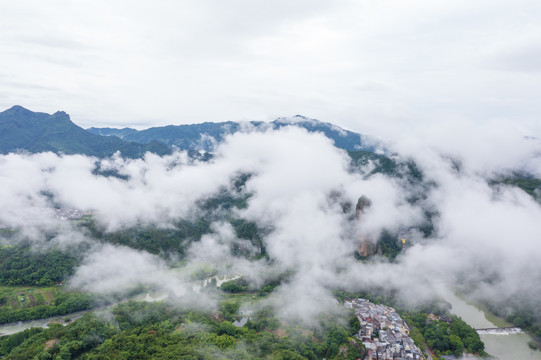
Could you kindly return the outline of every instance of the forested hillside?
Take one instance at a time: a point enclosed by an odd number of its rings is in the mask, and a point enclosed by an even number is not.
[[[0,153],[5,154],[18,151],[25,151],[31,153],[35,153],[48,151],[65,154],[81,154],[102,157],[110,156],[118,151],[124,156],[133,158],[143,156],[147,151],[162,155],[170,153],[170,148],[162,143],[156,142],[151,142],[144,144],[124,141],[116,137],[108,137],[91,134],[73,123],[67,113],[59,111],[51,115],[43,113],[33,112],[20,106],[15,106],[0,113]]]

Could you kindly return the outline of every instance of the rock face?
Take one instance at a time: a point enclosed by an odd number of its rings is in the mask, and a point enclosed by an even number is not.
[[[357,250],[357,254],[362,257],[367,257],[374,254],[374,245],[369,241],[365,235],[360,234],[359,237],[360,244]],[[363,214],[371,207],[372,203],[370,199],[363,194],[358,200],[356,207],[356,217],[357,221],[361,221]]]
[[[370,199],[364,195],[362,195],[358,200],[356,207],[356,210],[357,218],[360,218],[361,214],[366,210],[371,207],[372,203]]]

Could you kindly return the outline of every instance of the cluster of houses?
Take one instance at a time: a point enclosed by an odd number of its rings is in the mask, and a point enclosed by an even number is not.
[[[365,299],[358,298],[352,301],[345,301],[345,307],[354,309],[356,315],[360,322],[360,329],[357,336],[363,343],[367,351],[367,355],[364,360],[383,360],[406,359],[414,359],[418,360],[425,359],[418,347],[415,345],[409,334],[410,329],[393,308],[387,306],[374,304]]]
[[[84,212],[80,210],[76,209],[64,208],[58,208],[56,209],[55,210],[55,218],[61,220],[77,220],[82,218],[83,216],[93,214],[90,212]]]

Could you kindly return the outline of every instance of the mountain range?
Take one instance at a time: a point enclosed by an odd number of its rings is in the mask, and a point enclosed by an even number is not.
[[[34,153],[49,151],[57,153],[72,154],[81,154],[100,157],[110,156],[118,151],[125,157],[139,157],[148,151],[162,155],[172,152],[170,147],[160,142],[150,142],[143,144],[121,140],[117,137],[106,137],[93,134],[74,124],[65,112],[60,111],[51,115],[39,112],[33,112],[20,106],[14,106],[0,113],[0,153],[5,154],[12,152],[23,151]]]
[[[246,129],[262,130],[270,128],[275,129],[290,125],[301,127],[311,132],[320,132],[334,141],[335,146],[350,151],[363,150],[374,151],[373,147],[363,143],[361,135],[341,128],[333,124],[307,118],[299,114],[291,118],[279,118],[271,122],[252,121],[243,123],[230,121],[217,123],[207,122],[199,124],[179,125],[171,125],[160,127],[154,127],[141,131],[131,128],[116,129],[112,128],[89,128],[88,131],[97,135],[116,136],[124,140],[146,144],[156,140],[183,150],[212,150],[215,143],[223,140],[225,136]]]
[[[139,157],[148,151],[161,155],[169,153],[175,148],[183,150],[199,150],[212,151],[213,147],[228,135],[249,128],[256,130],[275,129],[291,125],[303,128],[310,132],[319,132],[332,139],[337,147],[350,151],[359,150],[374,151],[373,147],[365,144],[360,134],[343,129],[335,125],[297,115],[291,118],[279,118],[271,122],[223,122],[217,123],[207,122],[199,124],[179,125],[172,125],[139,130],[128,128],[119,129],[113,128],[90,128],[86,130],[73,123],[67,113],[60,111],[50,114],[31,111],[17,105],[0,113],[0,153],[4,154],[23,151],[33,153],[48,151],[66,154],[81,154],[100,157],[107,157],[117,152],[126,157]]]

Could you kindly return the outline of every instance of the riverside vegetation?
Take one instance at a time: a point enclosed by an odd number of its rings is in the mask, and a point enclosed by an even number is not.
[[[105,355],[117,358],[167,358],[166,348],[170,350],[170,358],[209,358],[223,356],[234,358],[322,358],[357,356],[363,350],[354,342],[352,324],[346,326],[337,319],[321,318],[319,327],[311,329],[280,323],[268,308],[243,327],[233,329],[229,326],[238,314],[234,306],[223,300],[220,312],[206,314],[182,311],[169,304],[132,303],[116,307],[112,321],[89,315],[65,327],[54,325],[49,329],[31,329],[1,339],[1,354],[8,358],[21,359],[34,358],[99,358]],[[20,236],[17,229],[0,228],[0,238],[9,245],[0,248],[0,323],[57,316],[91,308],[104,302],[94,295],[69,292],[60,284],[69,278],[81,261],[90,245],[83,243],[67,251],[52,246],[38,252]],[[268,258],[263,239],[270,230],[236,216],[236,211],[246,207],[251,194],[244,193],[244,184],[251,174],[241,174],[216,194],[198,202],[197,217],[178,221],[173,228],[161,229],[143,224],[130,228],[108,233],[89,216],[80,220],[77,225],[96,242],[124,245],[159,255],[170,254],[181,260],[187,256],[186,251],[192,242],[211,232],[211,222],[222,221],[232,224],[238,238],[251,241],[252,249],[233,247],[231,253],[251,259]],[[1,154],[20,148],[30,152],[49,151],[60,153],[79,153],[106,157],[119,150],[126,157],[137,157],[149,150],[159,154],[169,153],[171,149],[163,144],[149,142],[143,145],[87,133],[71,122],[65,113],[50,115],[31,112],[18,106],[0,114],[5,139]],[[368,151],[352,151],[359,144],[343,143],[351,159],[351,171],[359,171],[370,162],[373,166],[363,176],[370,177],[378,174],[391,177],[422,189],[407,199],[412,205],[422,202],[424,194],[436,185],[426,180],[413,161],[390,154],[383,155]],[[471,330],[463,330],[458,319],[445,324],[438,321],[428,322],[425,315],[435,309],[418,309],[416,313],[403,314],[413,325],[414,338],[421,344],[425,341],[441,354],[459,353],[462,345],[466,351],[483,353]],[[515,324],[541,337],[541,311],[537,311],[538,304],[517,299],[505,299],[505,308],[493,301],[486,304],[494,312],[499,313]],[[541,181],[526,174],[517,174],[492,180],[491,186],[518,186],[539,201]],[[403,248],[396,240],[398,234],[385,229],[378,240],[378,252],[392,262]],[[249,287],[241,278],[221,285],[222,291],[239,294],[238,299],[242,299]],[[428,208],[425,212],[425,224],[416,229],[428,239],[435,230],[431,220],[439,215]],[[283,279],[276,279],[251,292],[250,296],[265,296],[272,292]],[[44,142],[31,141],[35,146],[26,146],[23,140],[51,133],[58,137],[51,142],[47,135]],[[146,320],[128,322],[121,309],[126,309]],[[344,212],[354,218],[354,204],[341,202]],[[121,177],[120,175],[96,168],[96,175]],[[53,125],[54,129],[37,129],[36,123]],[[392,297],[379,300],[400,307]],[[198,160],[206,161],[213,157],[207,153]],[[16,137],[21,128],[28,136]],[[45,234],[47,242],[56,234]],[[327,132],[324,128],[308,130]],[[219,327],[231,329],[224,333]],[[370,294],[363,294],[363,298],[370,298]]]

